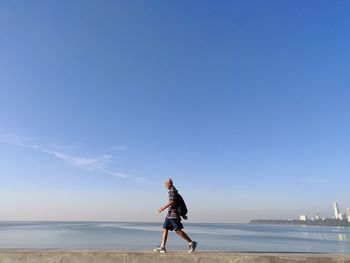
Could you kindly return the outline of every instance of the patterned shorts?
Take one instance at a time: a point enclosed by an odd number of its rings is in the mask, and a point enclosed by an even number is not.
[[[170,218],[166,217],[163,225],[163,229],[166,229],[171,231],[175,230],[176,231],[183,229],[183,224],[182,226],[181,219],[179,218]]]

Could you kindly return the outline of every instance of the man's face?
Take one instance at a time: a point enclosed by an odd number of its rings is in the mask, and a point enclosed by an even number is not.
[[[172,184],[168,181],[164,181],[166,182],[164,184],[166,189],[170,189],[171,185]]]

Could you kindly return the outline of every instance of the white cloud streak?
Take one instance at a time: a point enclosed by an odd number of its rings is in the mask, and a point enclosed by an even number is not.
[[[40,151],[51,155],[54,156],[72,166],[73,166],[90,170],[103,169],[105,168],[105,164],[106,160],[111,159],[113,155],[104,155],[99,157],[93,158],[80,157],[74,156],[70,156],[59,152],[53,151],[51,151],[44,149],[39,148]]]
[[[304,179],[304,182],[311,183],[324,184],[328,183],[328,181],[324,179],[310,178],[306,178],[308,179]]]
[[[125,178],[129,178],[130,176],[126,174],[117,172],[109,172],[111,171],[107,172],[107,173],[116,177]]]
[[[125,146],[115,146],[111,148],[111,150],[118,151],[126,151],[128,148]]]
[[[53,156],[70,165],[77,168],[91,171],[93,170],[101,172],[105,174],[112,175],[116,177],[121,178],[128,179],[126,178],[132,179],[137,182],[144,182],[146,178],[140,177],[135,177],[124,173],[111,171],[106,168],[106,164],[108,160],[112,159],[113,156],[108,154],[93,158],[82,157],[78,156],[73,156],[60,152],[47,149],[40,146],[36,144],[31,144],[25,143],[22,139],[12,134],[4,135],[0,136],[0,142],[3,143],[15,145],[21,147],[27,148],[47,154]],[[114,150],[121,150],[123,151],[127,149],[126,147],[119,147]]]

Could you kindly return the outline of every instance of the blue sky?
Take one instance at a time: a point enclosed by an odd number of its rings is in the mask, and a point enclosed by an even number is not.
[[[161,221],[164,215],[157,214],[158,208],[166,202],[167,194],[163,186],[164,178],[171,177],[188,203],[192,222],[245,222],[257,218],[295,218],[304,213],[311,217],[318,212],[325,217],[332,217],[332,202],[337,200],[342,211],[349,207],[350,139],[350,76],[348,72],[350,67],[349,2],[344,1],[45,1],[0,1],[0,181],[0,220],[106,220]]]

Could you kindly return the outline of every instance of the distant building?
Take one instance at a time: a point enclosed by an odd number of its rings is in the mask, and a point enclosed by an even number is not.
[[[349,223],[350,221],[350,208],[347,208],[347,219]]]
[[[316,220],[320,220],[321,218],[319,214],[320,213],[317,213],[315,218]]]
[[[334,213],[336,219],[340,219],[339,216],[340,213],[339,212],[338,204],[335,202],[333,203]]]
[[[300,215],[300,221],[307,221],[307,215]]]

